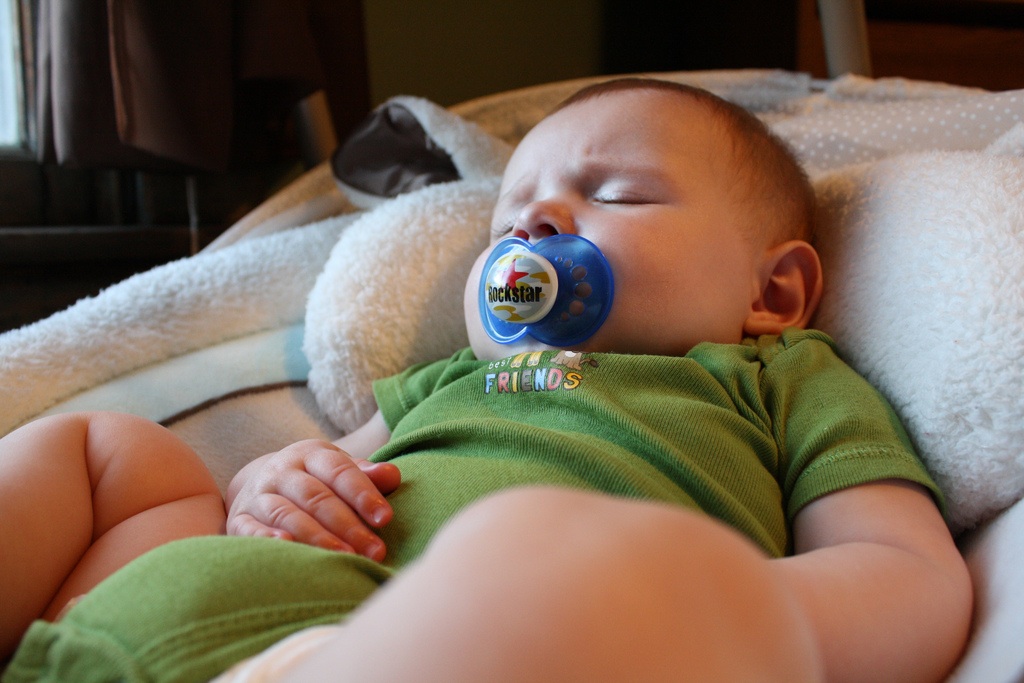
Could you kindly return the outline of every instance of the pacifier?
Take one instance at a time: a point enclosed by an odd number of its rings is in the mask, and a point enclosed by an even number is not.
[[[542,239],[534,245],[519,237],[508,237],[499,242],[484,264],[480,283],[479,304],[484,330],[492,340],[506,345],[528,334],[544,344],[559,347],[574,346],[592,336],[606,319],[612,304],[614,285],[610,266],[596,245],[582,237],[570,234],[558,234]]]

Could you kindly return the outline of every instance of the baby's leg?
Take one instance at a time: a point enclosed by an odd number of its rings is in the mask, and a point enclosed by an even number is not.
[[[317,671],[345,670],[356,681],[416,680],[421,681],[711,680],[808,681],[822,678],[814,640],[794,601],[788,598],[763,553],[733,531],[704,516],[666,506],[566,490],[526,489],[497,495],[470,508],[440,533],[422,558],[403,571],[356,612],[333,639],[296,667],[290,680],[317,681]]]
[[[220,492],[205,466],[188,446],[162,426],[135,416],[105,413],[59,415],[34,421],[0,440],[0,604],[4,605],[0,629],[0,656],[10,653],[33,618],[53,618],[71,598],[88,591],[106,576],[149,549],[178,538],[223,533],[224,511]]]

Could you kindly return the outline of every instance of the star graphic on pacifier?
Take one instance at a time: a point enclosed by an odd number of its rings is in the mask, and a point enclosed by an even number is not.
[[[520,279],[529,275],[529,271],[525,271],[521,272],[516,270],[518,259],[513,257],[506,273],[506,284],[510,287],[517,287]]]

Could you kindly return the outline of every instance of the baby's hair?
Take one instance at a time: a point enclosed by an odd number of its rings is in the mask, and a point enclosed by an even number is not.
[[[679,94],[707,108],[727,129],[733,142],[738,171],[745,174],[745,182],[736,185],[744,188],[744,198],[757,213],[758,235],[777,243],[791,239],[813,240],[815,200],[813,188],[807,175],[786,143],[776,135],[759,119],[747,110],[704,89],[676,82],[650,78],[626,77],[600,82],[583,88],[559,103],[551,113],[580,102],[611,93],[629,90],[656,90]]]

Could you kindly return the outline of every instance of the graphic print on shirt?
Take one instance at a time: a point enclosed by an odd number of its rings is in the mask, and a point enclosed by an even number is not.
[[[584,366],[595,368],[599,366],[597,360],[583,353],[565,350],[561,350],[553,354],[545,363],[544,357],[547,352],[532,352],[522,353],[493,362],[488,366],[490,371],[484,375],[484,394],[517,394],[523,392],[533,392],[573,390],[580,386],[585,373]]]

